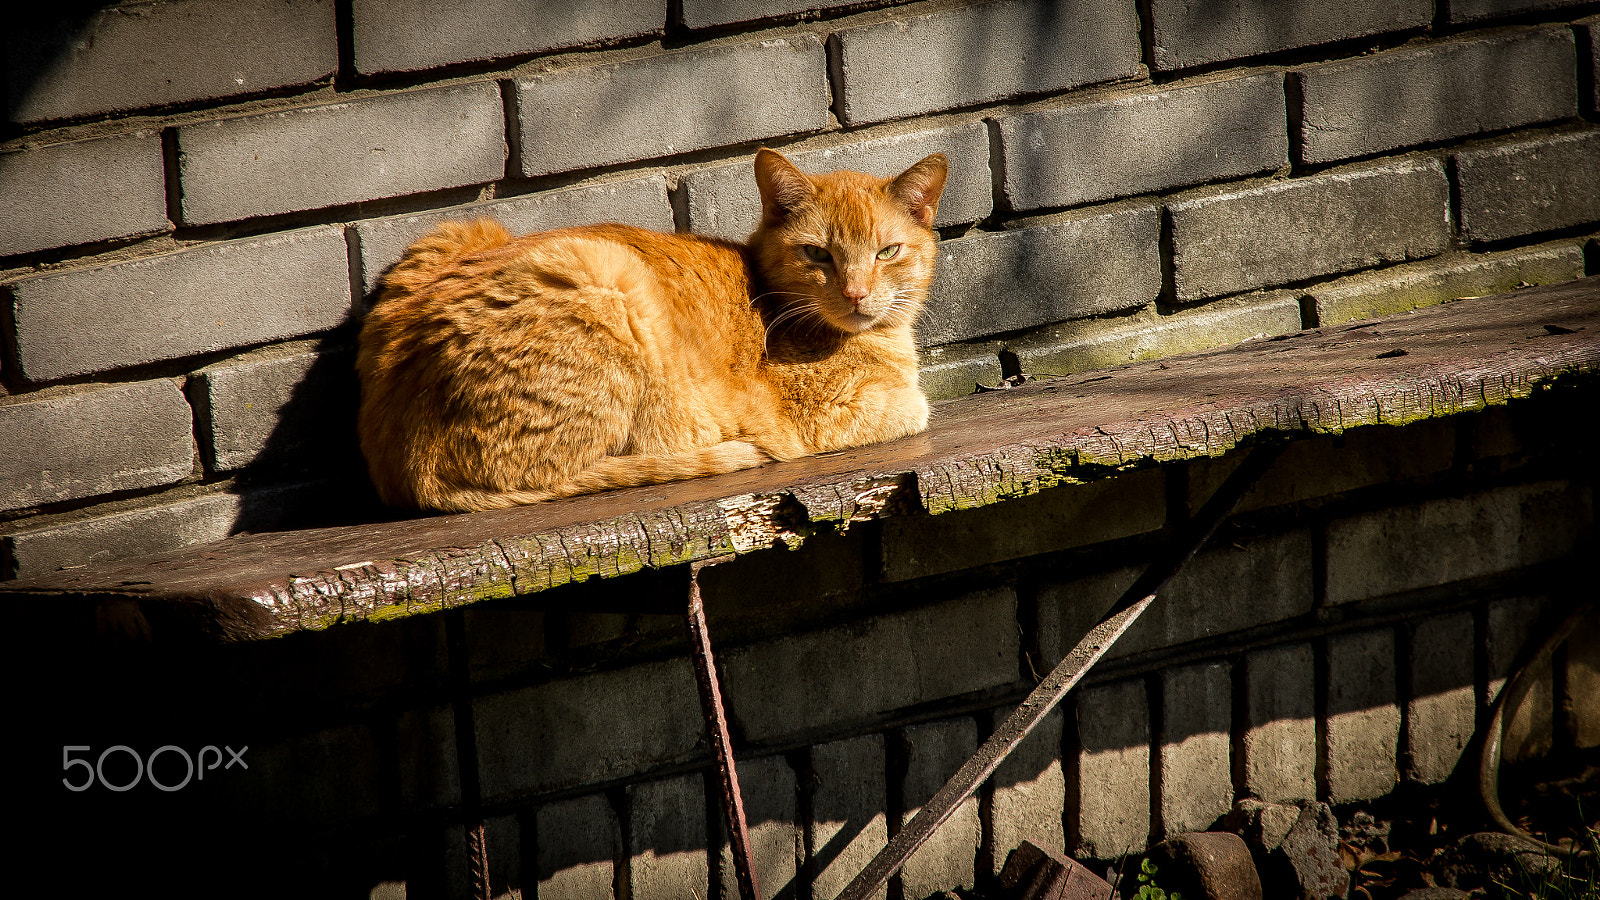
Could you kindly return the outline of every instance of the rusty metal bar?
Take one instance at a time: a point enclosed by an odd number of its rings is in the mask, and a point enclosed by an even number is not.
[[[710,642],[698,579],[700,568],[734,558],[725,556],[691,564],[688,605],[686,619],[690,633],[694,666],[701,703],[713,752],[724,816],[728,826],[736,879],[741,900],[760,900],[760,893],[752,865],[748,830],[723,702]]]
[[[1108,612],[1043,680],[964,765],[846,887],[837,900],[867,900],[990,775],[1132,625],[1176,572],[1202,547],[1225,518],[1282,451],[1282,445],[1268,443],[1251,452],[1195,516],[1159,552],[1149,567]]]
[[[487,854],[487,842],[484,823],[480,821],[467,829],[468,848],[470,859],[470,873],[473,884],[473,900],[492,900],[493,895],[489,874]]]

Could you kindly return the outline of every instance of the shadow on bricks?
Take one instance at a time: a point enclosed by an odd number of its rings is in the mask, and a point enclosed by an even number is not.
[[[316,344],[313,361],[284,386],[287,390],[251,462],[241,473],[240,509],[230,533],[372,522],[401,517],[404,512],[386,509],[376,497],[360,453],[355,426],[359,392],[351,346],[354,326],[350,321]],[[220,426],[213,422],[202,438],[217,443]],[[292,485],[284,488],[251,490],[257,479],[264,485]],[[304,490],[295,490],[294,482],[307,481]]]

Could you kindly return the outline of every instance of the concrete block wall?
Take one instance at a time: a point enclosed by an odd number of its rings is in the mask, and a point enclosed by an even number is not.
[[[1492,702],[1585,580],[1595,548],[1595,450],[1561,418],[1580,397],[1552,392],[1507,408],[1402,427],[1372,427],[1296,443],[1111,653],[879,895],[910,899],[958,889],[990,890],[1007,853],[1025,840],[1065,849],[1100,870],[1168,833],[1211,827],[1240,799],[1330,801],[1341,815],[1476,779],[1476,736]],[[291,831],[305,847],[337,845],[335,855],[295,854],[274,887],[350,884],[350,898],[403,883],[409,897],[471,897],[467,834],[483,822],[493,897],[737,897],[681,624],[674,617],[581,612],[665,587],[642,573],[397,622],[350,626],[167,660],[150,676],[114,655],[64,666],[62,676],[86,679],[87,695],[69,694],[83,722],[110,722],[73,743],[173,744],[186,734],[249,745],[250,772],[222,773],[213,805],[177,807],[223,840],[189,856],[226,867]],[[701,577],[739,764],[757,871],[768,897],[831,898],[880,850],[1141,571],[1155,549],[1236,463],[1227,458],[1135,472],[983,509],[870,524],[705,569]],[[1506,758],[1514,763],[1596,743],[1592,697],[1599,630],[1593,622],[1544,670],[1510,721]],[[65,798],[62,816],[133,815],[168,848],[174,835],[147,792]],[[1118,509],[1122,528],[1075,529],[1093,507]],[[95,665],[112,669],[123,689],[108,694]],[[911,563],[913,549],[955,548]]]
[[[954,168],[939,214],[941,276],[920,329],[926,389],[943,398],[998,380],[1002,350],[1036,373],[1067,373],[1579,276],[1595,268],[1600,181],[1595,3],[1528,0],[1183,3],[1178,0],[724,0],[480,3],[461,9],[411,0],[171,1],[13,13],[4,28],[5,113],[0,150],[0,579],[218,538],[230,532],[367,516],[372,500],[353,449],[350,344],[369,295],[409,242],[441,219],[494,215],[519,232],[606,219],[739,238],[751,229],[756,196],[747,169],[756,146],[777,146],[811,171],[850,167],[888,176],[929,152],[946,152]]]

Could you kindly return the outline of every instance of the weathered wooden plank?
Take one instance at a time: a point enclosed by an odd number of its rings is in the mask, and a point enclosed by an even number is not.
[[[227,639],[246,639],[346,622],[412,615],[498,597],[536,594],[551,587],[802,541],[812,533],[890,515],[937,513],[997,503],[1058,485],[1101,478],[1120,470],[1221,454],[1262,433],[1327,434],[1365,425],[1402,424],[1509,403],[1558,378],[1588,378],[1600,371],[1600,277],[1567,284],[1448,304],[1384,320],[1308,331],[1196,354],[1058,378],[939,404],[929,432],[901,440],[695,481],[638,488],[508,510],[242,536],[185,551],[0,584],[0,601],[19,603],[47,598],[135,598],[144,603],[184,605],[183,617]]]

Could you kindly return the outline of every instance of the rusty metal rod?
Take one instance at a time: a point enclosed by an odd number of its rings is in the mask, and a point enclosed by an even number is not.
[[[752,866],[748,831],[725,712],[705,617],[698,577],[700,568],[733,558],[724,556],[691,564],[688,606],[686,618],[690,633],[694,666],[701,704],[713,753],[724,817],[728,826],[736,880],[741,900],[760,900],[759,887]]]
[[[1175,573],[1195,554],[1281,452],[1282,444],[1265,444],[1252,451],[1194,517],[1157,554],[1151,565],[1105,615],[1007,718],[969,760],[947,782],[846,887],[837,900],[867,900],[992,773],[1132,625]]]
[[[487,843],[484,823],[480,821],[467,830],[468,846],[470,861],[470,873],[473,884],[473,900],[492,900],[493,895],[490,881],[487,854]]]

